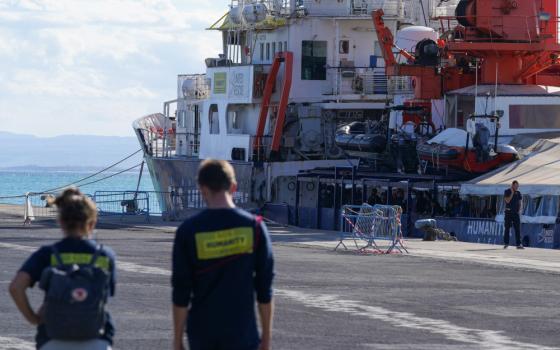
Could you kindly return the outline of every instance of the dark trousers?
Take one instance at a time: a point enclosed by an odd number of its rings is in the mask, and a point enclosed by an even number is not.
[[[187,336],[190,350],[257,350],[260,344],[260,340],[257,336],[255,339],[237,339],[233,338],[227,339],[223,339],[219,337],[195,336],[191,334]]]
[[[514,213],[510,211],[505,211],[505,220],[504,241],[504,245],[509,245],[510,237],[510,230],[513,224],[515,232],[516,241],[517,247],[521,245],[520,219],[520,215],[518,213]]]

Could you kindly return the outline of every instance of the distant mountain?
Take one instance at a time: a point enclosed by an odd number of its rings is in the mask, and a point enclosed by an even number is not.
[[[140,145],[135,137],[124,137],[77,135],[67,135],[47,138],[4,132],[0,132],[0,169],[11,168],[23,169],[27,167],[31,168],[88,169],[104,167],[112,164],[140,149]],[[142,158],[141,152],[118,168],[122,169],[141,162]]]

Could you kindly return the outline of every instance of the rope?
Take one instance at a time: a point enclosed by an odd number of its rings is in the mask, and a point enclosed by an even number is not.
[[[108,170],[113,168],[118,165],[131,158],[143,150],[141,149],[140,149],[119,161],[95,173],[84,178],[78,180],[66,185],[50,189],[40,192],[41,193],[55,192],[55,191],[67,188],[74,185],[85,186],[84,184],[78,184],[86,180],[88,180]],[[139,166],[139,164],[127,170],[126,171],[127,171],[133,169],[138,166]],[[124,171],[117,173],[119,174],[123,173]],[[113,176],[110,176],[106,178],[109,178]]]
[[[90,182],[82,184],[79,186],[83,187],[97,183],[108,179],[114,177],[131,170],[137,168],[143,163],[139,163],[129,168],[110,175]],[[53,192],[60,189],[64,189],[65,188],[76,184],[77,183],[73,183],[66,186],[57,188],[53,190],[46,191],[35,193],[31,193],[33,194],[37,194]]]
[[[65,185],[39,192],[35,192],[31,194],[50,193],[76,185],[83,186],[87,186],[105,180],[136,168],[141,165],[141,163],[124,170],[118,172],[97,180],[82,184],[82,182],[88,180],[105,172],[109,170],[131,158],[140,152],[142,152],[142,149],[140,149],[129,155],[115,163],[93,174],[75,181],[69,184]],[[0,196],[0,199],[10,199],[25,198],[27,195],[15,195],[11,196]]]
[[[0,200],[6,199],[10,199],[25,198],[25,195],[14,195],[12,196],[0,196]]]

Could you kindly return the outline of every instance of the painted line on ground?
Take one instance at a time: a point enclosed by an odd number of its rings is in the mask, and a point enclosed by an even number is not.
[[[364,305],[363,302],[344,299],[341,295],[317,294],[291,290],[275,289],[275,296],[294,301],[308,307],[333,312],[345,313],[355,316],[365,317],[370,319],[384,322],[400,328],[405,328],[428,332],[458,342],[475,345],[481,349],[504,350],[560,350],[556,348],[518,342],[504,335],[502,331],[484,330],[459,326],[444,320],[418,316],[412,313],[392,310],[377,306]],[[127,262],[117,261],[117,268],[127,272],[167,276],[171,276],[171,271],[161,268],[153,267]],[[24,251],[35,251],[36,248],[21,245],[0,243],[0,247]],[[0,347],[0,350],[12,349]]]
[[[526,269],[560,273],[560,262],[547,261],[520,257],[515,257],[491,255],[485,255],[473,253],[457,252],[440,251],[421,249],[414,249],[410,251],[412,256],[423,257],[428,257],[436,259],[440,259],[458,261],[473,261],[495,266],[504,266],[522,268]]]
[[[17,244],[5,243],[0,242],[0,248],[10,249],[20,251],[28,252],[32,253],[36,251],[37,249],[38,248],[27,246]]]
[[[17,338],[0,336],[0,350],[35,350],[36,348],[35,343],[34,343]]]
[[[472,252],[450,251],[441,250],[423,249],[404,244],[409,251],[409,256],[457,262],[465,262],[481,264],[497,267],[507,267],[521,270],[536,271],[559,274],[560,272],[560,262],[556,261],[547,261],[543,259],[533,259],[522,257],[503,256],[496,254],[489,255],[479,254]],[[300,246],[305,246],[319,248],[333,249],[335,245],[332,241],[308,241],[306,242],[295,242],[291,245]],[[350,243],[345,241],[346,244]]]
[[[117,269],[120,270],[133,273],[138,273],[155,275],[170,276],[172,271],[164,269],[155,267],[151,267],[137,264],[128,262],[117,261]]]
[[[392,310],[381,307],[366,305],[359,301],[347,300],[338,295],[316,294],[290,290],[275,290],[275,295],[300,303],[307,307],[334,312],[340,312],[384,322],[400,328],[405,328],[427,332],[444,337],[450,340],[463,343],[476,345],[479,349],[514,350],[556,350],[560,349],[531,344],[518,342],[504,335],[503,332],[470,328],[455,325],[447,321],[418,316],[412,313]]]

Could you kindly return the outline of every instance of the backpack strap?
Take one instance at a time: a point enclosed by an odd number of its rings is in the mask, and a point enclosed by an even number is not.
[[[59,252],[54,243],[51,247],[52,253],[53,254],[55,258],[57,263],[57,267],[62,268],[64,264]]]
[[[97,262],[98,258],[102,252],[103,246],[104,245],[100,244],[96,246],[96,250],[92,257],[92,258],[89,264],[91,267],[95,267],[95,263]]]

